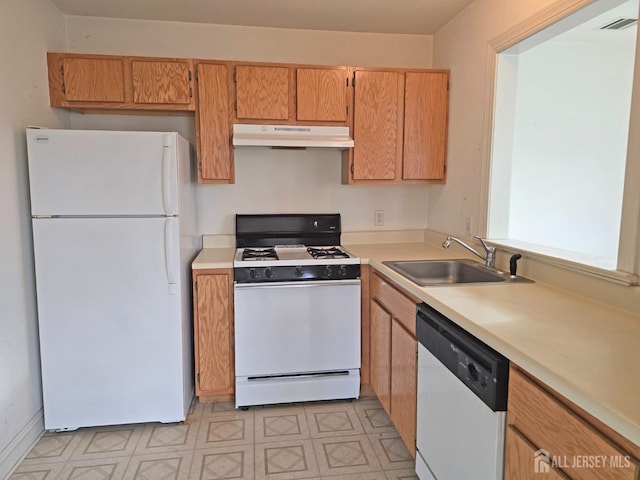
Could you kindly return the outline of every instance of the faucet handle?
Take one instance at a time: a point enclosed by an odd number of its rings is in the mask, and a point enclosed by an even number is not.
[[[489,253],[495,252],[496,248],[495,247],[491,247],[487,245],[484,239],[477,235],[475,235],[474,238],[478,240],[482,245],[486,252]]]

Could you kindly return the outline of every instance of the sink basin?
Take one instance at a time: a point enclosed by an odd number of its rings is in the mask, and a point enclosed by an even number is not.
[[[524,281],[530,281],[521,277],[512,277],[507,273],[491,270],[480,263],[465,259],[456,259],[454,260],[432,260],[410,261],[386,261],[382,263],[420,286],[485,283]]]

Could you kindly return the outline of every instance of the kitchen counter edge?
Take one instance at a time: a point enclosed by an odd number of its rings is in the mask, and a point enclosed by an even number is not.
[[[235,251],[235,248],[203,248],[193,261],[191,266],[192,270],[219,269],[233,268],[233,259]]]

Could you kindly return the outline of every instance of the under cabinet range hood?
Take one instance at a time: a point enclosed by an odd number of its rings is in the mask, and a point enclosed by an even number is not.
[[[354,141],[349,135],[349,127],[325,126],[260,125],[254,124],[233,124],[233,144],[234,148],[246,147],[297,148],[327,148],[344,150],[354,146]]]

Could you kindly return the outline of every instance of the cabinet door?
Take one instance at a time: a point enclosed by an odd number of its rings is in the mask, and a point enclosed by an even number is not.
[[[191,76],[190,66],[188,62],[150,61],[132,61],[132,70],[133,100],[135,104],[189,104],[191,100],[191,90],[190,86]]]
[[[402,126],[401,103],[401,74],[393,71],[363,71],[357,70],[355,74],[354,96],[354,137],[355,147],[353,153],[353,180],[394,180],[396,176],[396,170],[397,160],[402,152],[402,141],[401,132]]]
[[[551,467],[545,459],[532,444],[525,439],[518,431],[511,426],[509,426],[506,433],[505,466],[505,480],[538,480],[542,479],[553,480],[571,480],[567,476],[560,471]]]
[[[198,180],[202,182],[233,183],[233,150],[231,146],[230,99],[228,84],[229,80],[228,68],[227,64],[216,64],[198,63],[198,97],[196,117],[196,126],[198,153]]]
[[[407,72],[405,80],[404,125],[404,145],[402,178],[406,180],[435,180],[444,178],[447,141],[448,95],[447,85],[448,81],[448,74],[439,72]]]
[[[371,339],[371,354],[370,374],[371,386],[385,410],[390,414],[391,410],[391,399],[390,395],[391,381],[391,315],[375,301],[370,301]]]
[[[236,80],[236,97],[237,119],[275,120],[287,120],[289,116],[289,101],[290,97],[289,82],[289,67],[274,67],[237,65],[235,70]]]
[[[103,59],[74,57],[63,59],[63,83],[64,99],[68,101],[89,102],[125,102],[125,94],[124,67],[122,59]]]
[[[333,69],[307,68],[297,68],[296,73],[296,95],[297,121],[346,122],[347,118],[347,73],[346,68]]]
[[[197,274],[195,281],[195,307],[196,311],[195,324],[196,370],[196,395],[204,395],[225,394],[233,392],[234,383],[232,319],[232,292],[230,288],[232,281],[232,272],[224,271],[220,273],[204,274]]]
[[[404,329],[395,318],[392,322],[391,340],[391,418],[405,444],[415,459],[416,431],[417,378],[417,339]]]

